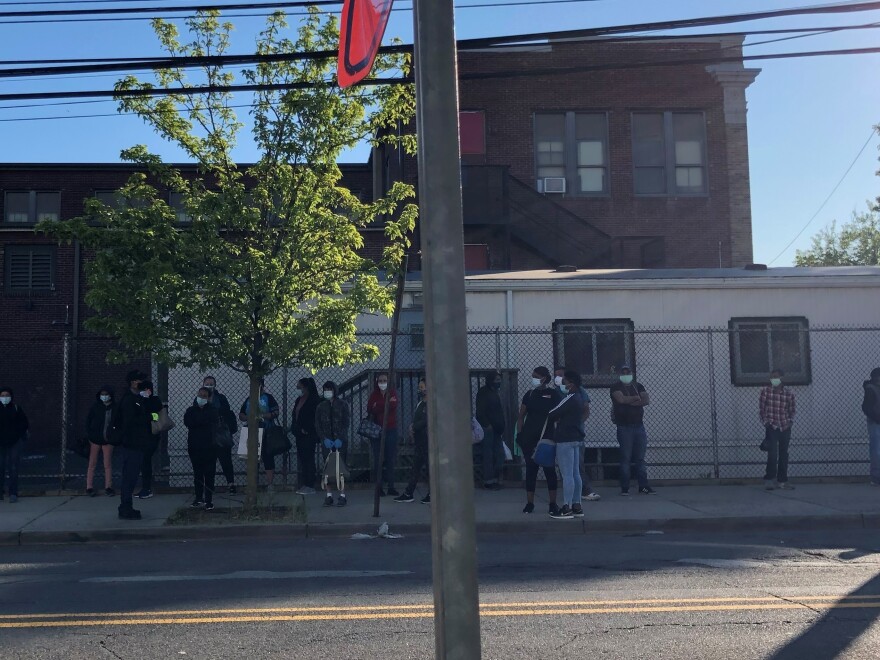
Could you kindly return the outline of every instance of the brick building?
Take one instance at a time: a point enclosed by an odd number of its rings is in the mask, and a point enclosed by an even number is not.
[[[742,67],[742,37],[689,39],[555,41],[544,44],[460,52],[459,60],[465,237],[471,269],[530,269],[568,264],[583,267],[655,268],[742,266],[752,261],[750,196],[745,91],[759,71]],[[397,178],[416,181],[416,163],[396,153],[374,153],[374,186],[385,186]]]
[[[565,264],[596,268],[677,268],[741,266],[752,261],[750,201],[745,91],[759,71],[742,67],[742,38],[556,41],[543,44],[467,51],[460,53],[460,92],[466,261],[470,270],[547,268]],[[134,169],[125,164],[0,164],[0,271],[2,278],[0,329],[0,382],[12,386],[32,417],[34,446],[56,443],[65,418],[69,440],[81,430],[87,410],[100,384],[111,383],[121,389],[128,365],[108,366],[105,358],[113,343],[85,332],[82,322],[90,312],[84,302],[83,263],[89,257],[76,245],[60,245],[33,232],[33,224],[43,218],[71,218],[82,214],[84,198],[105,196],[108,202]],[[416,162],[392,151],[377,148],[368,163],[342,166],[346,185],[366,200],[384,191],[395,180],[417,181]],[[385,239],[381,227],[364,231],[365,253],[378,257]],[[150,374],[152,365],[146,357],[134,364]]]

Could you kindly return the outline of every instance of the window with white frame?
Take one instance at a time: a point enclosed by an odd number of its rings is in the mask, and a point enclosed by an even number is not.
[[[51,245],[6,245],[4,251],[4,259],[5,265],[4,274],[6,291],[10,293],[43,292],[54,290],[55,264],[56,247]]]
[[[60,193],[51,191],[7,191],[4,196],[4,209],[3,218],[5,224],[35,224],[42,221],[60,220]]]
[[[537,113],[534,118],[536,173],[538,191],[549,192],[549,186],[545,186],[545,179],[564,179],[566,195],[603,195],[609,193],[608,172],[608,134],[607,115],[603,113],[571,112],[553,113]]]
[[[789,384],[809,384],[811,379],[809,339],[809,327],[807,319],[800,317],[773,317],[769,318],[734,318],[729,321],[731,353],[731,377],[734,385],[749,386],[762,385],[768,382],[770,371],[781,370],[785,373],[785,382]]]
[[[702,112],[658,112],[654,113],[633,113],[632,118],[633,162],[634,172],[634,190],[637,195],[703,195],[707,193],[707,158],[705,118]]]
[[[628,364],[635,370],[635,357],[633,323],[630,319],[574,319],[572,320],[558,320],[553,323],[554,366],[577,371],[582,376],[585,387],[597,387],[614,385],[620,365]]]

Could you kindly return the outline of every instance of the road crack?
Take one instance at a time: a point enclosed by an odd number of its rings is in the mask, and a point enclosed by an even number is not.
[[[100,639],[99,644],[101,648],[109,653],[115,658],[119,660],[124,660],[121,656],[107,646],[106,642]]]

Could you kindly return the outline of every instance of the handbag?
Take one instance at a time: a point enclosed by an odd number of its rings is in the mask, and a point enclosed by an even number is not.
[[[264,450],[267,456],[272,457],[288,452],[291,448],[292,444],[285,429],[279,426],[272,426],[264,430]]]
[[[547,423],[546,419],[541,434],[542,438],[539,441],[532,455],[532,459],[539,467],[555,467],[556,461],[556,442],[551,439],[543,437],[546,431]]]
[[[376,439],[380,438],[382,429],[381,426],[372,421],[371,417],[364,417],[361,421],[358,429],[357,434],[368,439]]]
[[[248,456],[248,438],[249,430],[247,426],[243,426],[240,430],[237,452],[239,456],[244,457]],[[259,427],[258,432],[257,456],[261,455],[264,429],[260,428]]]
[[[472,437],[472,444],[476,444],[482,442],[485,436],[485,433],[483,428],[480,424],[475,417],[472,417],[471,423]]]
[[[234,444],[232,433],[228,424],[221,416],[218,420],[213,437],[214,445],[220,448],[232,448]]]
[[[166,432],[172,429],[176,426],[175,422],[171,419],[168,413],[167,405],[163,405],[158,412],[158,420],[151,420],[151,429],[153,435],[158,435],[164,432]]]

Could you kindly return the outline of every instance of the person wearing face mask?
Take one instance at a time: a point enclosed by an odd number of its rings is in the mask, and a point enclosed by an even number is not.
[[[114,402],[113,389],[108,385],[104,385],[96,395],[96,402],[91,406],[86,419],[86,432],[90,445],[90,450],[86,484],[86,494],[93,497],[96,495],[94,488],[94,478],[99,456],[103,454],[105,492],[106,496],[114,496],[115,492],[112,487],[112,459],[114,446],[110,445],[114,410]]]
[[[870,379],[863,383],[864,392],[862,410],[866,416],[869,440],[870,476],[872,486],[880,486],[880,367],[873,369],[870,374]]]
[[[562,402],[548,413],[548,419],[554,426],[553,437],[556,443],[556,454],[563,484],[563,505],[557,513],[550,515],[555,519],[569,519],[583,516],[582,501],[582,486],[578,464],[578,448],[583,446],[583,435],[582,426],[583,404],[580,395],[581,377],[576,371],[565,371],[559,390],[563,397]]]
[[[143,444],[143,457],[141,467],[141,489],[135,496],[139,499],[148,499],[153,497],[152,487],[153,483],[153,458],[159,446],[159,436],[152,433],[152,426],[148,424],[149,432],[148,441]],[[150,414],[150,421],[158,421],[158,414],[164,404],[154,393],[154,386],[151,381],[145,380],[140,385],[139,398],[146,400],[146,407]]]
[[[380,462],[380,438],[371,438],[371,446],[373,462],[373,469],[377,479],[381,479],[386,488],[380,490],[380,497],[386,494],[394,496],[398,495],[394,481],[394,471],[397,454],[398,437],[397,422],[397,412],[399,401],[396,390],[390,385],[387,374],[379,374],[376,379],[374,389],[368,400],[367,407],[368,414],[373,422],[381,427],[385,423],[385,435],[384,456]],[[386,421],[385,416],[386,397],[388,402],[388,413]]]
[[[413,466],[410,480],[403,493],[394,498],[394,502],[407,503],[414,503],[414,494],[419,481],[424,477],[428,482],[428,490],[426,494],[420,501],[424,504],[430,504],[431,500],[430,491],[428,418],[427,400],[428,392],[426,380],[422,377],[418,384],[418,391],[419,401],[413,413],[413,420],[411,425],[410,432],[414,445]]]
[[[195,489],[195,498],[190,506],[194,508],[202,508],[208,511],[214,509],[213,498],[217,456],[213,436],[219,420],[219,412],[209,401],[211,393],[205,386],[198,390],[195,402],[184,414],[184,424],[188,430],[188,452],[192,465]]]
[[[20,406],[14,402],[14,393],[11,387],[0,387],[0,500],[3,499],[4,490],[7,472],[9,477],[9,485],[8,490],[10,503],[16,503],[18,499],[18,478],[21,453],[29,426],[29,420]]]
[[[128,387],[120,401],[117,410],[117,417],[114,423],[114,430],[118,432],[123,456],[122,477],[120,491],[119,519],[136,520],[141,519],[141,513],[133,508],[133,495],[138,476],[141,470],[145,454],[154,444],[151,424],[154,414],[158,415],[159,407],[155,405],[158,399],[151,400],[152,384],[146,380],[146,375],[139,371],[130,371],[127,378]]]
[[[209,404],[217,410],[219,417],[218,424],[225,424],[228,428],[230,433],[234,438],[238,429],[238,425],[227,398],[217,390],[217,382],[215,376],[208,375],[203,378],[203,386],[209,393]],[[234,468],[232,460],[232,445],[223,447],[215,446],[216,455],[227,483],[227,493],[236,494],[236,487],[234,483]]]
[[[331,449],[328,445],[328,441],[341,441],[342,445],[339,449],[344,464],[347,457],[348,435],[350,420],[349,406],[338,397],[338,387],[334,381],[326,381],[323,386],[323,399],[317,406],[315,416],[315,426],[316,434],[323,446],[325,461]],[[347,500],[344,490],[344,485],[338,483],[339,492],[335,504],[340,507],[347,505]],[[334,502],[329,479],[326,484],[325,506],[332,506]]]
[[[265,429],[277,425],[277,419],[280,414],[280,408],[275,398],[265,390],[265,382],[261,379],[260,384],[259,411],[259,428]],[[274,492],[275,457],[263,449],[260,456],[266,474],[267,492]],[[250,408],[250,397],[247,397],[241,407],[239,414],[239,420],[244,422],[246,427]]]
[[[498,490],[502,488],[500,481],[505,455],[502,443],[506,425],[504,411],[500,395],[502,376],[499,372],[490,372],[485,377],[485,385],[478,390],[476,397],[476,418],[484,431],[484,437],[481,443],[483,486],[489,490]]]
[[[764,478],[766,490],[773,490],[777,485],[781,489],[794,489],[787,483],[787,474],[791,433],[795,412],[795,395],[783,385],[783,372],[777,369],[770,373],[770,384],[762,388],[759,399],[759,414],[760,420],[765,429],[765,441],[767,449],[767,464]]]
[[[558,390],[552,388],[550,372],[546,367],[541,366],[534,369],[531,380],[532,389],[526,392],[522,400],[517,423],[517,441],[523,452],[526,465],[526,487],[527,503],[522,512],[529,514],[534,511],[534,499],[539,467],[531,457],[542,437],[552,437],[552,427],[545,429],[548,419],[548,413],[559,404],[561,397]],[[548,490],[549,502],[549,513],[553,515],[558,514],[559,508],[556,502],[558,481],[555,467],[543,467]]]
[[[317,476],[316,461],[316,446],[319,440],[315,426],[316,410],[322,399],[318,393],[315,378],[307,377],[299,380],[297,386],[299,394],[294,405],[293,418],[291,429],[296,441],[299,484],[297,494],[306,495],[314,494]]]
[[[586,443],[584,440],[579,447],[578,463],[579,473],[582,484],[582,499],[589,501],[599,501],[602,497],[592,489],[585,463],[585,455]],[[582,430],[586,439],[586,422],[590,415],[590,406],[591,400],[585,387],[580,386],[579,391],[582,402]],[[566,369],[562,368],[557,368],[554,373],[554,385],[561,390],[563,383],[563,379]]]
[[[620,449],[620,484],[622,496],[628,496],[631,476],[631,465],[634,465],[640,493],[650,495],[655,494],[648,481],[645,459],[647,444],[647,436],[643,421],[644,409],[650,402],[649,396],[644,386],[635,381],[629,365],[621,365],[619,375],[619,382],[610,389],[612,404],[613,421],[617,428],[617,438]]]

